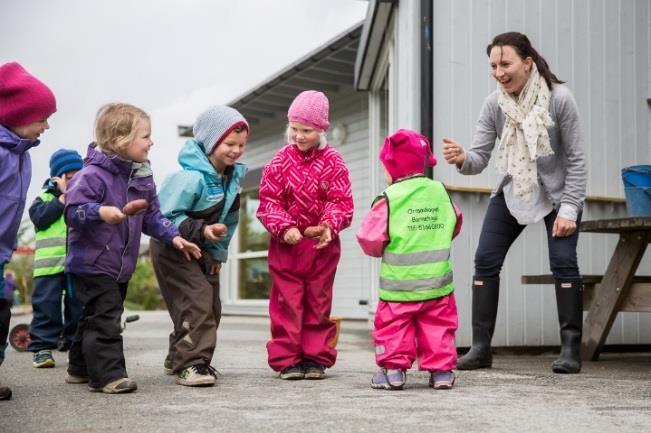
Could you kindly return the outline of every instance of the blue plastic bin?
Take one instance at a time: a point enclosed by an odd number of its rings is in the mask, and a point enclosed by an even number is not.
[[[628,167],[622,169],[622,179],[624,183],[626,202],[628,214],[633,217],[640,216],[651,216],[651,165],[639,165]]]

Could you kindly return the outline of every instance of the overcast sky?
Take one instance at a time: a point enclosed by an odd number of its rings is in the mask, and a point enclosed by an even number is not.
[[[61,147],[73,148],[85,156],[87,144],[93,140],[93,122],[97,109],[104,103],[117,101],[133,103],[152,115],[152,136],[155,144],[150,154],[157,184],[176,167],[176,156],[182,142],[176,135],[176,124],[191,123],[195,116],[209,105],[228,102],[363,19],[369,3],[361,0],[16,0],[0,0],[0,62],[17,61],[48,85],[56,95],[58,110],[50,119],[51,128],[41,138],[42,144],[31,152],[34,169],[28,205],[38,193],[43,182],[49,174],[48,161],[52,152]]]

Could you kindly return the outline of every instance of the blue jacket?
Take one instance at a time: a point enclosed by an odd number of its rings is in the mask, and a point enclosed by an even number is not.
[[[0,264],[8,262],[17,245],[17,235],[25,206],[26,196],[31,179],[32,169],[31,161],[28,150],[40,144],[40,140],[29,140],[21,138],[10,130],[0,125],[0,206],[1,210],[0,215]]]
[[[89,146],[83,169],[76,174],[67,186],[65,198],[65,219],[68,226],[68,245],[65,269],[68,273],[87,274],[101,274],[110,276],[118,282],[127,282],[135,269],[142,232],[167,244],[179,233],[176,227],[161,215],[151,170],[148,163],[144,163],[139,167],[134,169],[134,163],[96,150],[94,143]],[[149,203],[148,209],[143,213],[129,217],[118,224],[104,223],[99,217],[99,207],[104,206],[114,206],[121,210],[127,202],[136,199],[146,199]]]
[[[159,197],[161,209],[164,215],[175,223],[183,237],[207,250],[217,262],[226,262],[228,253],[228,246],[239,220],[239,192],[241,182],[247,170],[243,164],[236,164],[228,169],[224,176],[218,173],[205,154],[202,143],[193,139],[186,141],[178,156],[179,163],[183,169],[166,177],[161,187]],[[219,241],[207,241],[203,235],[203,228],[214,223],[226,224],[228,231],[226,237]]]

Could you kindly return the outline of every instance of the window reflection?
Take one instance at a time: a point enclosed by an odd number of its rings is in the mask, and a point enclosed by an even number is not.
[[[241,201],[239,231],[239,246],[238,273],[239,277],[238,286],[238,299],[268,299],[271,283],[268,271],[267,258],[259,255],[265,255],[268,248],[269,234],[257,218],[255,214],[259,204],[259,195],[257,187],[242,191],[240,197]]]
[[[239,264],[239,299],[268,299],[271,285],[271,281],[268,270],[267,258],[251,258],[249,259],[240,259]]]

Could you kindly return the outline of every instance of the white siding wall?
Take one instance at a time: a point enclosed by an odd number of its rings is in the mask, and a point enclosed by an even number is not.
[[[335,148],[340,152],[350,171],[354,199],[356,210],[352,226],[341,233],[342,255],[338,269],[334,287],[333,314],[349,318],[366,318],[368,314],[366,308],[359,305],[359,299],[367,299],[368,281],[370,270],[358,246],[354,235],[372,198],[368,189],[368,94],[354,92],[350,86],[336,92],[329,92],[330,106],[330,119],[331,127],[339,123],[345,124],[347,129],[347,138],[344,144]],[[252,170],[263,167],[284,144],[284,134],[286,126],[286,113],[277,113],[276,119],[252,126],[252,135],[242,160]],[[237,312],[237,305],[230,304],[229,311]],[[225,286],[222,290],[222,298],[228,296],[228,291]],[[265,313],[266,309],[258,307],[258,313]],[[222,281],[230,281],[226,274]],[[241,311],[252,311],[244,308]]]
[[[395,49],[392,61],[393,78],[394,82],[391,89],[395,89],[395,97],[391,99],[392,103],[393,117],[396,128],[407,128],[418,129],[420,122],[420,99],[416,93],[420,86],[420,65],[419,61],[420,53],[420,28],[419,1],[412,0],[399,2],[399,11],[394,29]]]
[[[645,101],[651,94],[651,0],[434,0],[433,34],[434,64],[434,121],[435,153],[441,155],[440,137],[449,136],[466,146],[470,145],[476,120],[483,100],[496,86],[489,73],[485,48],[494,35],[507,31],[520,31],[528,35],[534,46],[547,60],[553,72],[568,85],[575,95],[581,115],[589,170],[588,195],[624,197],[619,169],[630,165],[651,163],[651,110]],[[509,252],[502,274],[503,281],[494,345],[546,345],[559,343],[554,293],[552,286],[524,286],[519,283],[521,274],[549,273],[547,250],[543,223],[528,228]],[[471,282],[473,258],[487,202],[487,195],[454,193],[454,198],[464,212],[464,229],[454,245],[453,259],[460,317],[457,345],[468,346],[471,340]],[[617,240],[616,236],[603,234],[582,234],[579,247],[580,268],[583,273],[603,273]],[[651,343],[651,314],[628,313],[619,315],[606,342],[612,344]],[[444,162],[435,167],[435,177],[450,185],[484,187],[492,187],[497,179],[492,162],[482,175],[462,176]],[[588,203],[583,219],[625,216],[625,207]],[[646,274],[651,273],[648,251],[639,269]]]

